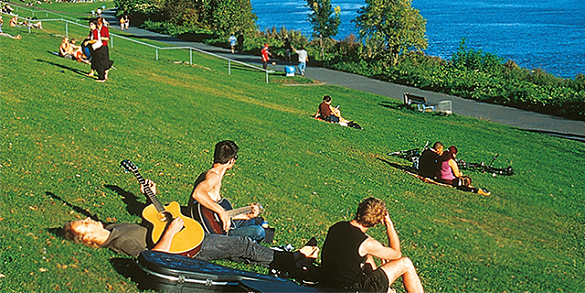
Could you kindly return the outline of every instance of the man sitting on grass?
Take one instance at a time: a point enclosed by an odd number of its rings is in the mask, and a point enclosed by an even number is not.
[[[406,290],[410,292],[423,292],[423,288],[414,266],[410,259],[402,256],[399,239],[383,200],[371,197],[360,203],[354,219],[348,222],[338,222],[329,229],[322,251],[321,285],[326,287],[339,289],[343,291],[389,292],[389,286],[397,279],[401,277]],[[380,223],[384,223],[386,229],[389,245],[388,247],[366,234],[367,230]],[[373,257],[379,258],[383,264],[377,268]]]
[[[432,148],[425,149],[422,153],[419,162],[419,175],[429,178],[434,179],[436,175],[437,163],[437,159],[443,154],[444,146],[441,142],[435,142]]]

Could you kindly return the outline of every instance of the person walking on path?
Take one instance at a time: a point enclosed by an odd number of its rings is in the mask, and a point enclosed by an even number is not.
[[[273,55],[269,52],[269,48],[268,43],[265,43],[263,48],[261,50],[261,57],[264,69],[267,69],[268,61],[271,59],[269,58]]]
[[[304,76],[306,68],[306,64],[309,60],[307,51],[305,50],[303,46],[302,47],[301,45],[300,50],[295,50],[297,49],[293,48],[294,52],[298,54],[298,58],[299,66],[298,64],[299,71],[301,76]]]
[[[232,55],[233,54],[235,54],[235,51],[237,43],[237,39],[234,35],[234,33],[232,33],[228,40],[230,45]]]

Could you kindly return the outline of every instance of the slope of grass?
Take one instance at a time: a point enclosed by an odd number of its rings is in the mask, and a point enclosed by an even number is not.
[[[90,66],[54,56],[64,34],[62,23],[45,23],[45,30],[29,34],[7,27],[8,34],[23,33],[23,40],[1,39],[1,183],[1,291],[137,291],[137,287],[115,263],[122,257],[106,250],[92,249],[63,240],[55,231],[66,222],[94,214],[105,222],[138,222],[145,201],[133,176],[123,172],[118,163],[126,158],[137,164],[143,176],[157,182],[161,202],[177,201],[185,206],[196,177],[211,165],[214,144],[221,140],[232,139],[241,147],[237,166],[224,178],[223,193],[237,206],[260,201],[266,209],[265,216],[277,230],[275,243],[300,245],[315,235],[322,245],[329,225],[352,217],[357,203],[369,195],[385,199],[401,238],[403,253],[413,259],[427,291],[565,291],[576,292],[585,289],[584,259],[585,233],[582,201],[585,148],[583,144],[455,115],[447,117],[403,109],[396,100],[334,86],[310,84],[298,77],[294,78],[305,86],[289,86],[290,80],[279,74],[271,76],[271,83],[266,85],[263,74],[246,68],[236,68],[228,75],[226,62],[196,54],[193,66],[175,60],[189,60],[186,51],[165,52],[161,61],[154,61],[151,49],[118,40],[110,53],[116,67],[104,85],[84,76]],[[424,183],[389,165],[408,163],[385,155],[389,151],[420,146],[436,140],[459,146],[460,157],[468,161],[486,160],[500,152],[499,165],[512,165],[518,174],[511,177],[493,177],[489,174],[471,173],[475,186],[490,188],[492,195],[485,197]],[[328,124],[310,118],[325,93],[344,107],[343,115],[363,125],[363,131]],[[83,38],[87,31],[70,27],[70,37]],[[374,228],[370,235],[385,240],[383,228]]]

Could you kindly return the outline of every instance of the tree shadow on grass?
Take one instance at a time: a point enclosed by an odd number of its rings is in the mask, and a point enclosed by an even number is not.
[[[50,61],[38,59],[36,61],[38,62],[45,63],[70,71],[83,76],[86,76],[86,72],[70,67],[60,64],[55,63]],[[48,51],[49,53],[53,54],[52,52]],[[61,58],[60,56],[59,58]],[[77,62],[76,60],[75,62]]]

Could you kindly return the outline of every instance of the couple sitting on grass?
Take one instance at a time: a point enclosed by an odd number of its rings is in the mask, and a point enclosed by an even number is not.
[[[343,126],[347,126],[352,127],[358,129],[362,129],[358,124],[343,118],[340,113],[339,106],[335,107],[331,107],[332,98],[328,95],[323,96],[323,102],[319,105],[317,113],[313,116],[317,119],[320,119],[332,123],[337,123]]]
[[[476,188],[471,185],[471,178],[465,176],[460,172],[458,164],[455,160],[458,150],[455,146],[451,146],[446,150],[444,150],[444,145],[440,142],[435,142],[432,148],[425,149],[421,155],[419,162],[419,175],[438,181],[438,182],[450,185],[464,191],[472,192],[487,196],[491,194],[489,191],[483,188]]]

